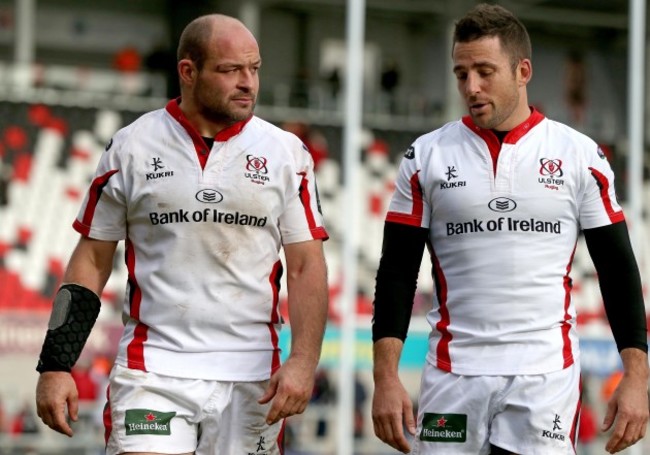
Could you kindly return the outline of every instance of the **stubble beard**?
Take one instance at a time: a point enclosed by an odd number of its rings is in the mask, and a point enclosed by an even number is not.
[[[205,119],[213,124],[229,126],[238,122],[248,119],[252,114],[255,109],[258,87],[243,88],[237,87],[225,87],[220,84],[200,76],[192,88],[192,97],[199,114]],[[246,98],[253,100],[248,105],[242,106],[235,100]]]
[[[484,129],[495,129],[508,120],[515,110],[517,105],[518,99],[517,97],[509,99],[507,104],[502,104],[500,108],[495,105],[493,101],[489,103],[491,109],[491,113],[487,115],[473,115],[470,109],[470,115],[474,123],[478,126]]]
[[[218,106],[214,106],[204,105],[201,110],[202,115],[214,123],[218,123],[233,124],[246,119],[250,117],[255,107],[255,103],[253,103],[250,109],[237,109],[231,108],[226,104],[222,104]]]
[[[494,105],[491,105],[493,113],[490,115],[477,115],[471,114],[473,122],[478,126],[484,129],[493,129],[497,127],[503,120],[497,111]]]

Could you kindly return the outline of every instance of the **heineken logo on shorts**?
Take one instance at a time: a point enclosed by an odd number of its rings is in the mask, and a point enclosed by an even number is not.
[[[422,429],[419,440],[433,442],[466,442],[467,415],[463,414],[449,414],[425,413],[422,422]]]
[[[140,435],[144,434],[159,435],[170,435],[171,431],[170,424],[171,419],[176,415],[176,412],[163,412],[146,409],[130,409],[126,411],[125,421],[126,435]]]

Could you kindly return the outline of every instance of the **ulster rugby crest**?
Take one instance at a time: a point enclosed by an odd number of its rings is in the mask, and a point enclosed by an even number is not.
[[[250,180],[254,183],[263,185],[270,180],[268,176],[267,161],[266,157],[260,157],[252,155],[247,155],[246,158],[247,162],[245,167],[246,171],[244,175]]]
[[[562,167],[563,163],[562,160],[558,159],[541,158],[539,172],[540,176],[537,181],[545,186],[543,187],[553,190],[559,190],[560,187],[564,185],[564,181],[562,178],[564,174]]]

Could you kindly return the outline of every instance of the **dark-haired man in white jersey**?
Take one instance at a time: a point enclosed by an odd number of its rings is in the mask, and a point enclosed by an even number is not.
[[[375,431],[380,439],[407,454],[411,448],[403,433],[403,424],[414,437],[413,454],[500,454],[545,455],[574,454],[581,393],[576,313],[570,294],[570,269],[581,229],[600,279],[604,304],[626,373],[608,405],[602,429],[612,429],[605,448],[613,454],[639,441],[645,434],[648,421],[648,367],[646,321],[639,273],[628,236],[624,215],[615,197],[614,176],[605,156],[593,140],[529,107],[526,88],[532,76],[531,48],[527,30],[515,16],[501,6],[480,4],[456,23],[452,53],[457,85],[470,114],[417,139],[404,155],[385,225],[383,251],[377,276],[373,326],[375,391],[372,411]],[[413,419],[410,397],[400,382],[397,367],[410,319],[417,276],[425,244],[430,248],[436,291],[432,308],[427,316],[431,329],[418,406],[417,423]]]

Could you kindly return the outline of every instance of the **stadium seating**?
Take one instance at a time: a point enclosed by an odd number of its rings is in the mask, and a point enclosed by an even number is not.
[[[0,174],[5,180],[0,201],[0,309],[16,311],[49,311],[51,299],[61,280],[66,261],[78,237],[70,227],[103,148],[114,132],[139,114],[100,109],[86,109],[38,104],[1,102],[0,113],[13,120],[0,133]],[[361,234],[359,248],[359,290],[366,298],[370,298],[374,289],[374,274],[379,260],[383,222],[396,171],[397,159],[391,158],[390,145],[381,139],[370,137],[362,158],[362,165],[356,178],[360,185]],[[343,235],[348,227],[344,218],[341,167],[338,159],[328,158],[319,163],[317,171],[321,201],[331,239],[326,245],[330,272],[335,317],[337,290],[341,288],[341,268],[340,259]],[[592,326],[590,330],[600,334],[606,328],[596,276],[581,239],[576,255],[572,274],[574,278],[574,294],[580,313],[579,323]],[[116,259],[114,272],[107,286],[103,300],[109,303],[102,317],[117,319],[125,279],[124,265]],[[426,296],[434,292],[432,280],[428,272],[429,264],[425,258],[417,290]],[[650,261],[647,242],[643,242],[640,261],[645,273]],[[645,185],[646,214],[650,203],[650,184]],[[365,314],[369,308],[360,306],[360,311]]]

